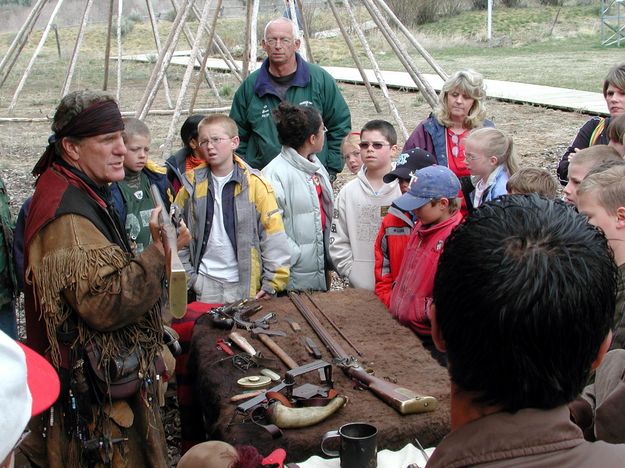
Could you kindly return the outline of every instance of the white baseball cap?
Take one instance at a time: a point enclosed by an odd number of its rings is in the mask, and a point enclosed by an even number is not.
[[[46,359],[31,349],[12,339],[0,330],[0,464],[12,452],[32,416],[39,414],[48,408],[57,400],[60,390],[60,383],[57,373]]]

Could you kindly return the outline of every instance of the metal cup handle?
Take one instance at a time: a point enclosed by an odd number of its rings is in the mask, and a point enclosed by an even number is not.
[[[330,431],[323,435],[321,443],[321,449],[324,454],[331,457],[335,458],[340,456],[340,455],[339,451],[327,450],[324,447],[325,442],[328,440],[336,438],[340,438],[340,436],[338,430],[332,430],[334,431]]]

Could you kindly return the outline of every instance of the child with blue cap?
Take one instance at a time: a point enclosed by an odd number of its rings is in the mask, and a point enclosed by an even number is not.
[[[461,201],[458,197],[460,182],[455,174],[447,167],[435,165],[418,170],[413,175],[409,190],[393,203],[402,210],[414,213],[418,221],[409,239],[398,278],[391,294],[390,312],[393,317],[416,333],[423,340],[425,348],[432,349],[431,330],[429,312],[432,302],[433,284],[438,262],[445,241],[452,231],[463,219],[460,211]]]

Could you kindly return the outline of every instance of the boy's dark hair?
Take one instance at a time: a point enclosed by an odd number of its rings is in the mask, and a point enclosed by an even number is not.
[[[205,115],[198,114],[194,114],[187,118],[182,125],[180,133],[182,141],[186,148],[190,148],[189,144],[192,139],[197,139],[198,135],[198,124],[204,119]]]
[[[601,344],[609,332],[614,312],[618,271],[604,235],[581,215],[562,202],[532,194],[507,196],[485,204],[471,214],[448,238],[437,269],[433,291],[437,323],[447,351],[451,380],[463,391],[474,393],[477,404],[501,407],[504,411],[513,412],[523,408],[552,409],[574,400],[583,389]]]
[[[556,198],[559,184],[551,173],[545,169],[534,167],[520,168],[522,169],[511,175],[506,185],[506,189],[508,193],[516,192],[518,194],[525,194],[536,193],[547,198]]]
[[[318,133],[322,123],[322,119],[320,113],[314,108],[310,106],[294,105],[287,102],[281,102],[277,108],[273,110],[273,116],[278,132],[278,138],[281,144],[296,149],[302,147],[310,135]]]
[[[126,143],[129,137],[136,135],[144,136],[149,138],[151,136],[149,129],[146,124],[142,121],[136,118],[132,117],[123,118],[124,125],[124,129],[122,133],[123,140]]]
[[[373,131],[377,130],[384,136],[391,146],[396,145],[397,143],[397,134],[395,129],[391,123],[387,121],[383,120],[376,119],[368,122],[362,127],[361,132],[361,138],[363,132],[368,131]]]

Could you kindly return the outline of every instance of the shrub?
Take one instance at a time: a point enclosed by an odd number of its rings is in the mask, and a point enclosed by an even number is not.
[[[124,37],[132,32],[134,28],[134,22],[127,17],[122,17],[121,22],[121,36]],[[113,20],[112,29],[112,35],[115,36],[117,35],[117,22]]]
[[[487,9],[488,4],[488,0],[471,0],[471,5],[473,9],[478,10],[483,10]]]
[[[539,0],[542,5],[553,6],[562,6],[564,2],[563,0]]]
[[[449,3],[450,0],[387,0],[387,4],[399,19],[400,18],[405,25],[410,26],[418,25],[433,22],[438,18],[440,4],[445,3]]]
[[[501,0],[501,3],[505,6],[511,8],[517,7],[521,4],[520,0]]]

